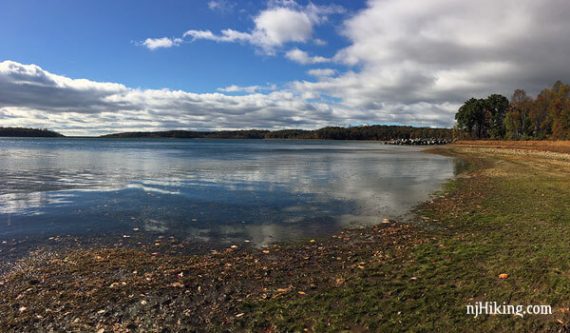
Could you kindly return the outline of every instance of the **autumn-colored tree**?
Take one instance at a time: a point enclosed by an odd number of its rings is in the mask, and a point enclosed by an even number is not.
[[[552,137],[555,139],[570,139],[570,86],[558,81],[553,86],[551,90],[551,98],[548,109],[550,117],[552,121]]]
[[[531,106],[530,115],[531,129],[532,133],[532,137],[539,139],[543,139],[548,137],[552,132],[552,122],[548,111],[551,98],[551,93],[550,89],[545,89],[540,93],[534,101]]]
[[[510,106],[504,121],[506,132],[506,138],[511,139],[517,139],[529,137],[531,124],[530,121],[530,111],[532,104],[532,99],[527,95],[525,91],[521,89],[517,89],[512,96]]]
[[[510,102],[503,96],[494,94],[484,99],[471,98],[462,105],[456,114],[457,130],[468,135],[472,138],[480,138],[533,139],[570,139],[570,85],[557,81],[552,87],[542,90],[534,100],[522,89],[516,89]],[[458,133],[458,137],[464,136]]]

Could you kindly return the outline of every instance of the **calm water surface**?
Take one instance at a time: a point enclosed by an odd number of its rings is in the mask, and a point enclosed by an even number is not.
[[[99,234],[123,234],[138,230],[143,233],[175,235],[187,240],[225,243],[247,239],[259,246],[273,242],[326,234],[347,226],[377,223],[384,217],[395,217],[408,211],[417,203],[424,200],[454,173],[454,159],[423,153],[418,148],[390,146],[369,142],[227,140],[107,140],[85,139],[0,139],[0,239],[14,239],[33,236],[44,237],[63,234],[88,237]]]

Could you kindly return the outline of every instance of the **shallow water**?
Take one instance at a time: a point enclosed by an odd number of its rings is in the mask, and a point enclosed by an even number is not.
[[[395,217],[408,211],[419,202],[423,201],[454,173],[454,159],[446,157],[423,153],[416,147],[388,146],[373,142],[229,140],[144,140],[78,139],[0,139],[0,239],[15,239],[27,237],[48,237],[61,234],[86,237],[102,234],[120,235],[137,230],[142,233],[175,235],[186,240],[213,243],[227,243],[246,239],[259,246],[274,242],[333,233],[342,227],[378,223],[385,217]]]

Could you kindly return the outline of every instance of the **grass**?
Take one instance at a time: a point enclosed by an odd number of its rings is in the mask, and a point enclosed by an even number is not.
[[[570,153],[570,141],[566,140],[555,141],[547,140],[522,140],[518,141],[498,140],[464,140],[456,142],[456,145],[463,146],[488,147],[499,148],[534,150],[538,150],[562,153]]]
[[[476,165],[469,177],[461,177],[448,183],[444,191],[446,195],[419,208],[418,215],[429,221],[417,227],[428,242],[412,246],[401,256],[377,265],[371,265],[343,286],[301,299],[279,299],[249,303],[244,310],[252,313],[245,329],[269,328],[274,331],[290,330],[327,331],[490,331],[501,332],[524,331],[568,331],[570,296],[570,168],[567,163],[511,154],[499,157],[495,154],[479,153],[477,157],[459,147],[450,152],[470,160]],[[527,315],[522,318],[510,315],[473,317],[466,314],[466,305],[477,301],[495,301],[499,304],[548,304],[552,306],[553,315]],[[506,280],[497,279],[500,273],[507,273],[511,276]]]

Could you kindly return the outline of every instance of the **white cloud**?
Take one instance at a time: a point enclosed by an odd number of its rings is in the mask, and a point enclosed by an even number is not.
[[[195,40],[201,39],[214,41],[219,42],[230,42],[245,41],[249,41],[253,38],[250,34],[237,31],[230,29],[222,30],[221,34],[217,35],[208,30],[189,30],[184,33],[183,37],[189,37]]]
[[[304,12],[289,8],[282,7],[263,10],[254,20],[255,28],[250,32],[242,32],[230,29],[222,30],[220,34],[215,34],[208,30],[190,30],[185,33],[183,37],[190,37],[194,40],[204,39],[219,42],[248,42],[262,50],[266,54],[274,54],[276,48],[290,42],[306,42],[311,38],[313,31],[313,22],[309,16]]]
[[[284,44],[288,42],[306,42],[312,35],[314,22],[307,13],[287,8],[276,8],[263,11],[254,20],[256,27],[252,35],[256,36],[256,43],[264,49],[270,49]]]
[[[212,0],[208,2],[208,8],[211,10],[220,12],[224,13],[232,11],[236,5],[234,2],[225,0]]]
[[[332,109],[326,104],[308,103],[291,91],[274,91],[274,86],[245,87],[231,86],[228,91],[248,93],[244,95],[231,96],[220,93],[210,93],[200,94],[176,90],[146,90],[129,88],[120,84],[89,81],[84,79],[73,79],[50,73],[35,65],[25,65],[9,61],[0,62],[0,114],[3,126],[26,126],[51,128],[72,135],[100,134],[120,131],[177,129],[191,129],[206,130],[251,128],[316,127],[326,125]]]
[[[246,93],[251,94],[261,92],[274,91],[277,89],[276,85],[272,85],[262,86],[258,85],[246,86],[231,85],[223,88],[218,88],[217,90],[221,92],[232,93]]]
[[[165,37],[161,38],[148,38],[140,44],[151,50],[153,50],[161,48],[170,48],[175,46],[179,46],[183,41],[182,39],[178,38],[172,38]]]
[[[245,42],[253,45],[264,53],[273,56],[279,48],[288,43],[306,43],[313,39],[314,25],[323,24],[328,20],[328,16],[344,12],[343,8],[339,6],[320,6],[310,3],[306,6],[302,6],[293,1],[287,1],[270,1],[267,8],[263,10],[253,18],[254,28],[249,31],[239,31],[232,29],[224,29],[219,33],[215,33],[210,30],[190,29],[183,34],[183,38],[190,38],[194,41],[199,40],[207,40],[219,42]],[[223,2],[217,1],[211,1],[208,6],[212,9],[221,8]],[[163,38],[150,41],[160,41],[161,45],[154,48],[174,46],[161,46],[171,40],[167,38]],[[313,41],[318,45],[322,45],[323,41],[319,39]]]
[[[482,97],[495,92],[509,96],[516,87],[534,93],[559,79],[570,81],[570,69],[567,65],[567,56],[570,52],[570,45],[563,36],[570,35],[570,5],[564,0],[531,1],[483,0],[475,2],[448,0],[432,0],[419,2],[411,0],[370,0],[367,7],[346,21],[341,29],[342,33],[350,42],[350,46],[339,51],[331,60],[355,67],[334,77],[319,77],[314,82],[304,81],[292,84],[298,91],[330,96],[342,102],[342,106],[352,111],[350,119],[357,118],[361,112],[369,118],[391,119],[397,123],[451,125],[458,105],[471,96]],[[310,56],[300,51],[289,56],[301,63],[312,63]]]
[[[307,71],[307,74],[314,76],[318,78],[325,77],[330,77],[335,75],[336,74],[336,70],[328,68],[324,68],[320,69],[312,69]]]
[[[318,46],[323,46],[327,45],[327,42],[326,41],[322,39],[317,38],[313,40],[313,43]]]
[[[285,57],[290,60],[304,65],[311,64],[316,64],[329,62],[332,60],[321,56],[310,56],[308,53],[297,48],[295,48],[285,53]]]

